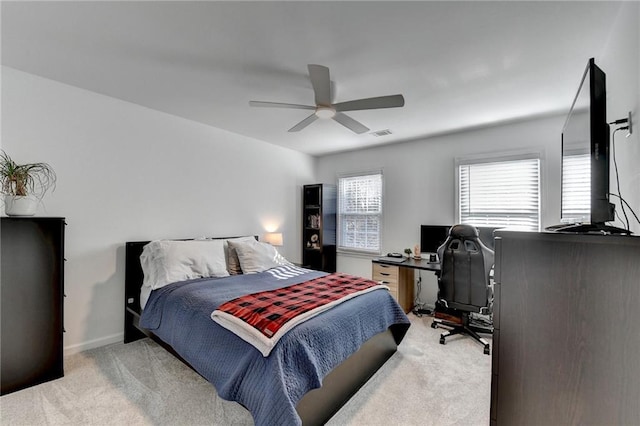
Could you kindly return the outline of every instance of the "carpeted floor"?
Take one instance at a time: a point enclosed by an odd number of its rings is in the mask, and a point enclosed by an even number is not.
[[[65,358],[65,377],[60,379],[0,397],[0,424],[7,425],[249,425],[253,423],[250,414],[237,403],[221,400],[211,385],[151,340],[146,339],[130,344],[114,344]],[[444,345],[439,344],[439,330],[430,328],[431,318],[410,315],[412,326],[397,352],[376,374],[330,421],[329,425],[489,425],[491,357],[483,354],[482,346],[468,337],[453,337]]]

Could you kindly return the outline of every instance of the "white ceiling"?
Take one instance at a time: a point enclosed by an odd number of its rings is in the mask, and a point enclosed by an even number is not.
[[[415,139],[485,125],[568,111],[589,56],[597,58],[605,48],[620,7],[620,2],[465,2],[329,1],[267,2],[150,2],[14,2],[2,1],[2,64],[17,69],[313,155]],[[311,62],[331,68],[335,102],[400,93],[406,98],[404,108],[348,112],[350,116],[376,131],[390,129],[393,135],[378,137],[368,133],[356,135],[333,120],[318,120],[297,134],[286,131],[309,114],[309,110],[249,108],[249,99],[312,105],[314,98],[306,67]]]

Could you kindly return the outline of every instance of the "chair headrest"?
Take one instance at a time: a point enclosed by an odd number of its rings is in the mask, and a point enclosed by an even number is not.
[[[479,238],[479,232],[475,226],[467,224],[458,224],[451,227],[449,231],[449,237],[466,238]]]

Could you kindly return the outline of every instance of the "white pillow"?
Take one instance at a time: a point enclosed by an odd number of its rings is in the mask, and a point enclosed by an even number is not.
[[[238,257],[243,273],[246,274],[261,272],[279,266],[292,264],[282,257],[272,245],[254,240],[252,241],[238,241],[228,240],[229,247],[234,249]]]
[[[227,255],[227,268],[228,272],[232,275],[242,274],[243,273],[235,248],[228,244],[225,244]],[[237,242],[256,242],[255,237],[248,236],[244,237],[239,237],[225,240],[228,242],[230,241]]]
[[[180,241],[158,240],[151,242],[145,246],[140,257],[141,266],[144,274],[141,296],[141,304],[143,308],[152,289],[157,289],[172,283],[199,278],[230,276],[226,268],[226,260],[224,250],[224,240],[200,240]]]

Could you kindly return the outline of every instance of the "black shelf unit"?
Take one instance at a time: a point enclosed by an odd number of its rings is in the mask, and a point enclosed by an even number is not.
[[[58,378],[63,376],[64,237],[66,219],[45,217],[1,217],[1,273],[0,298],[1,304],[0,331],[1,383],[0,394],[5,394]]]
[[[325,184],[312,184],[303,186],[302,237],[302,265],[307,268],[329,272],[336,272],[336,186]]]

